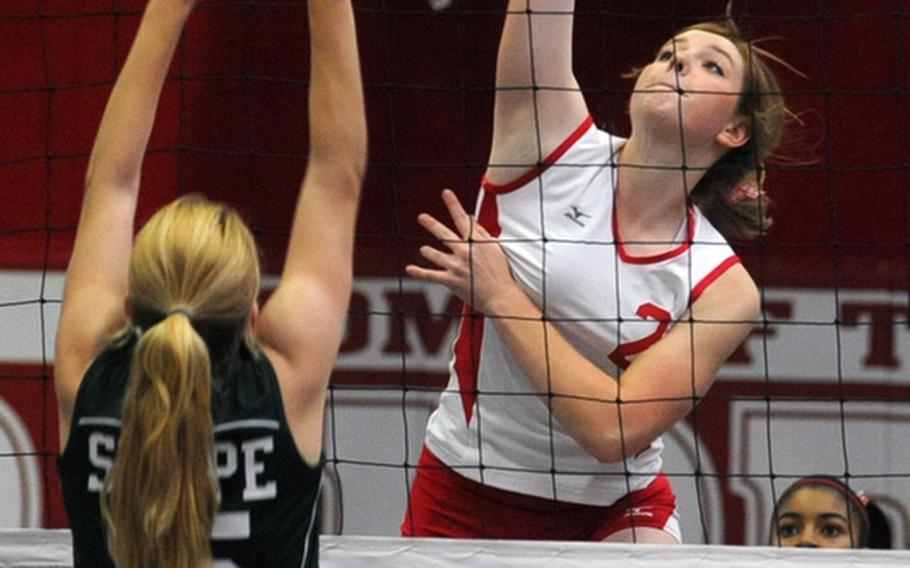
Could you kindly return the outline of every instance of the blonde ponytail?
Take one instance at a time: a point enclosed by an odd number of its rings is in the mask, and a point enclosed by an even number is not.
[[[219,490],[213,468],[213,426],[211,414],[211,365],[207,347],[184,314],[173,313],[144,333],[136,346],[130,385],[126,393],[117,460],[105,480],[101,508],[109,527],[109,549],[116,566],[124,568],[156,567],[195,568],[213,565],[209,540],[219,498]]]
[[[114,464],[105,478],[101,504],[108,531],[108,548],[118,568],[196,568],[213,565],[209,541],[220,494],[214,466],[214,445],[212,407],[213,382],[226,378],[212,374],[230,366],[244,336],[249,336],[249,321],[259,288],[258,256],[252,234],[234,210],[193,195],[178,199],[156,213],[137,235],[130,264],[129,293],[133,307],[132,324],[143,332],[134,349],[130,381],[124,397],[121,435]]]

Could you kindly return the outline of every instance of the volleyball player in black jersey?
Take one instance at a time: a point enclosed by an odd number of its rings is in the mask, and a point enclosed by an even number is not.
[[[131,50],[104,113],[89,164],[80,222],[68,270],[57,340],[56,375],[62,454],[59,463],[65,503],[73,533],[75,565],[89,567],[314,566],[318,564],[316,509],[323,461],[321,444],[326,385],[341,341],[351,287],[354,228],[366,159],[366,129],[352,9],[349,0],[308,0],[311,62],[309,160],[294,218],[282,279],[260,313],[257,304],[259,273],[256,245],[249,230],[232,209],[197,196],[183,196],[157,212],[132,241],[141,169],[162,86],[182,29],[196,2],[190,0],[150,0]]]

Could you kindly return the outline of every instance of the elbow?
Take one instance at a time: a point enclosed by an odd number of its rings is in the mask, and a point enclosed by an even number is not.
[[[614,463],[622,461],[624,457],[623,447],[624,447],[623,441],[620,436],[607,434],[598,436],[587,436],[583,438],[576,438],[576,440],[584,451],[601,463],[606,464]],[[628,451],[624,455],[630,455]]]
[[[650,447],[650,442],[638,444],[632,444],[628,442],[615,441],[610,444],[588,451],[599,462],[603,464],[614,464],[623,461],[628,458],[632,458]]]
[[[347,196],[354,200],[359,199],[367,172],[367,155],[365,144],[363,148],[348,148],[344,154],[326,154],[315,152],[310,154],[307,176],[312,176],[314,181],[322,185],[335,188],[339,193]]]
[[[595,439],[577,440],[583,449],[600,463],[607,464],[614,464],[636,455],[650,447],[652,440],[639,440],[635,435],[627,432],[622,436],[618,431],[599,436]]]
[[[362,155],[352,163],[352,175],[355,191],[359,194],[362,189],[366,177],[367,169],[367,157],[366,148],[364,148]]]
[[[592,454],[597,461],[602,464],[611,464],[623,461],[623,456],[622,452],[611,449],[605,449],[596,454]]]
[[[356,136],[344,141],[346,149],[340,156],[336,155],[337,163],[338,167],[345,179],[349,180],[350,186],[359,190],[362,186],[367,173],[368,145],[365,137]]]
[[[118,166],[104,165],[98,165],[93,159],[89,164],[84,180],[84,190],[87,191],[95,187],[104,186],[111,186],[124,188],[128,188],[134,190],[138,188],[140,181],[141,169],[141,165],[122,164]]]
[[[366,175],[366,165],[365,160],[362,162],[354,161],[340,173],[339,177],[340,181],[340,187],[344,188],[352,200],[359,201]]]

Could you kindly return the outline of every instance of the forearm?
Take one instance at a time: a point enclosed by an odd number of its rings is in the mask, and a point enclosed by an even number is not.
[[[603,462],[617,462],[644,449],[655,439],[692,411],[697,401],[711,386],[719,364],[729,353],[716,356],[706,353],[694,359],[692,352],[692,329],[685,323],[656,345],[640,355],[618,380],[591,362],[566,340],[553,323],[544,320],[540,310],[522,290],[514,285],[496,294],[493,300],[484,306],[484,311],[493,322],[497,332],[537,393],[546,398],[555,418],[570,436],[586,451]],[[734,346],[748,331],[748,326],[732,326],[722,333],[732,336]],[[707,334],[717,334],[719,330],[702,329],[696,337],[702,342]]]
[[[349,0],[312,0],[308,3],[310,38],[310,80],[308,113],[309,127],[309,153],[307,166],[292,226],[283,278],[302,276],[318,280],[329,274],[336,278],[338,295],[348,298],[344,286],[350,278],[352,269],[353,231],[366,164],[366,122],[353,11]]]
[[[572,45],[574,0],[510,0],[497,56],[497,87],[556,86],[570,80],[572,76]]]
[[[137,189],[143,159],[151,132],[163,84],[182,30],[191,10],[184,2],[152,0],[147,6],[135,40],[108,101],[90,158],[86,184],[90,188],[98,185]]]
[[[571,437],[588,452],[602,461],[618,461],[621,457],[622,445],[618,409],[618,388],[616,380],[580,354],[562,335],[552,323],[544,320],[540,310],[516,284],[484,306],[484,311],[493,323],[500,338],[505,344],[536,392],[547,399],[554,416]]]
[[[310,148],[309,153],[308,175],[329,176],[334,180],[330,185],[334,190],[351,192],[354,198],[358,194],[366,166],[367,143],[366,125],[360,67],[352,7],[348,0],[309,0],[311,62],[311,79],[309,101]]]
[[[298,383],[304,390],[322,389],[340,343],[352,285],[354,230],[366,162],[366,123],[354,18],[350,0],[309,0],[310,59],[309,120],[309,159],[294,216],[281,282],[263,310],[257,332],[264,343],[271,346],[298,370]],[[313,321],[319,322],[319,333],[313,333]]]

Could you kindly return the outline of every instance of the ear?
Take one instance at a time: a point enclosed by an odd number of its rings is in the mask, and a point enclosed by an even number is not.
[[[254,329],[258,321],[260,313],[260,309],[258,300],[254,302],[252,309],[250,313],[249,320],[250,329]]]
[[[132,320],[134,313],[134,306],[132,301],[129,296],[125,296],[123,302],[124,313],[128,319]]]
[[[728,150],[738,148],[744,145],[750,140],[751,134],[751,129],[747,120],[742,117],[737,117],[725,126],[716,136],[717,143]]]

